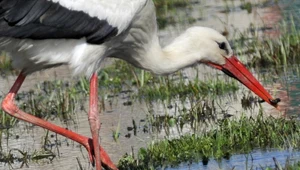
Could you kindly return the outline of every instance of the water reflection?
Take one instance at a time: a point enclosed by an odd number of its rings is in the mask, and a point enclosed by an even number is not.
[[[266,151],[256,150],[247,155],[243,154],[240,154],[231,156],[228,160],[224,159],[217,161],[219,160],[210,160],[207,165],[203,165],[202,163],[196,164],[183,164],[176,168],[167,168],[167,170],[190,170],[194,169],[209,170],[213,170],[211,169],[218,170],[216,169],[230,170],[234,169],[238,170],[259,169],[259,170],[269,168],[267,167],[274,168],[275,168],[275,161],[277,161],[283,168],[287,162],[288,161],[290,165],[294,164],[295,163],[299,160],[300,160],[300,152],[296,151],[284,151],[274,150]]]
[[[290,66],[287,68],[282,68],[283,72],[278,78],[277,86],[273,87],[277,89],[277,94],[282,100],[281,107],[284,112],[288,115],[295,115],[299,116],[300,110],[300,76],[299,72],[300,66],[298,65],[293,65],[295,66]]]
[[[300,5],[300,1],[298,0],[281,0],[279,1],[282,8],[282,12],[284,19],[287,23],[288,24],[292,23],[290,22],[291,16],[297,28],[299,31],[300,25],[300,9],[299,11]]]
[[[262,15],[262,20],[265,26],[265,28],[261,30],[263,30],[263,35],[264,35],[270,38],[278,38],[280,35],[280,28],[278,28],[278,25],[282,18],[282,10],[279,5],[274,4],[269,7],[264,8],[263,17]]]

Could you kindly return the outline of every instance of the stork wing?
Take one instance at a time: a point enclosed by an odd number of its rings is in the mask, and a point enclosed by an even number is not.
[[[10,37],[24,39],[33,39],[37,40],[42,39],[75,39],[86,38],[87,43],[96,44],[100,44],[108,39],[121,33],[129,26],[136,14],[144,5],[147,0],[0,0],[0,37]]]

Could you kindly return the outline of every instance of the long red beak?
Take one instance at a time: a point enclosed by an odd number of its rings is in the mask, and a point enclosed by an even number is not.
[[[219,65],[214,63],[208,62],[206,63],[209,65],[224,72],[226,74],[238,80],[256,94],[265,101],[277,108],[279,106],[277,105],[280,101],[281,100],[279,98],[275,99],[271,97],[271,96],[265,89],[243,64],[234,56],[233,56],[229,58],[226,58],[226,63],[223,65]]]

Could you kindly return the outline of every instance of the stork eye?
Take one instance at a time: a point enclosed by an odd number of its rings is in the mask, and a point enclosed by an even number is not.
[[[224,42],[219,43],[217,42],[219,46],[220,49],[225,50],[226,50],[226,43]]]

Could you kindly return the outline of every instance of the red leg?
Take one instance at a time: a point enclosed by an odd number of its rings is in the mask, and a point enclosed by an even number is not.
[[[85,147],[87,149],[89,156],[91,162],[94,163],[94,157],[95,149],[91,139],[87,137],[83,136],[71,131],[53,124],[44,120],[24,112],[17,107],[14,102],[14,99],[16,94],[20,88],[26,76],[21,73],[20,74],[12,87],[10,91],[4,99],[2,103],[2,107],[4,111],[5,111],[12,116],[22,120],[33,124],[44,128],[64,136],[79,143]],[[104,150],[104,149],[99,146],[99,144],[95,144],[98,145],[98,150],[95,150],[99,153],[100,150],[101,160],[102,164],[109,169],[113,170],[117,169],[115,165],[112,162],[107,154]]]
[[[91,132],[92,134],[93,144],[95,152],[96,170],[101,170],[100,152],[99,151],[100,147],[99,142],[99,136],[100,124],[98,108],[98,78],[96,73],[94,73],[91,78],[90,81],[90,97],[89,110],[88,117],[90,125]]]

